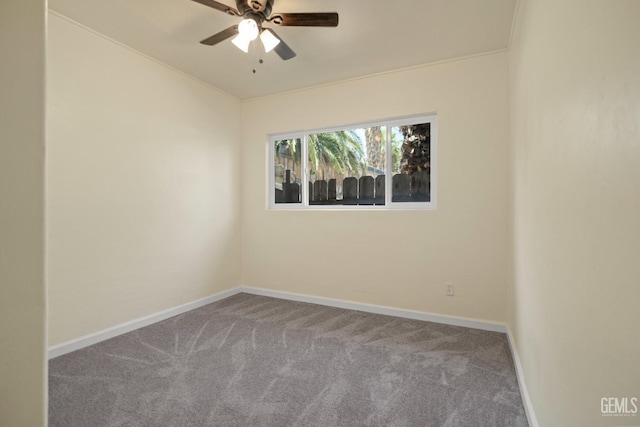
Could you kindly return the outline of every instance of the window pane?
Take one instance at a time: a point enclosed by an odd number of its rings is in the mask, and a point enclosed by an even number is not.
[[[392,202],[430,202],[430,196],[431,150],[430,123],[393,127],[391,136],[393,172],[392,185]]]
[[[302,145],[300,139],[286,139],[274,141],[275,185],[275,203],[301,203],[301,182],[302,174],[301,161]]]
[[[308,138],[309,200],[310,205],[365,205],[384,204],[384,145],[384,127],[372,127],[310,134]]]

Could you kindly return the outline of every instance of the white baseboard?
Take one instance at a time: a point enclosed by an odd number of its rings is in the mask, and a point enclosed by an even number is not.
[[[446,324],[490,331],[506,333],[508,328],[504,324],[467,318],[435,314],[355,302],[266,289],[253,287],[236,287],[204,298],[108,328],[104,330],[62,343],[48,348],[48,360],[140,328],[172,317],[242,292],[258,295],[348,309],[412,319]]]
[[[241,286],[226,290],[207,297],[150,315],[146,316],[82,337],[47,348],[48,358],[51,359],[94,344],[189,311],[231,296],[242,292],[251,294],[354,310],[417,320],[426,321],[503,333],[507,335],[508,340],[513,357],[520,390],[530,427],[539,427],[529,396],[524,379],[523,372],[510,328],[506,325],[501,323],[461,317],[442,315],[355,302],[266,289],[261,288]]]
[[[288,292],[271,290],[263,288],[249,287],[244,286],[240,288],[240,292],[283,299],[316,304],[379,314],[452,325],[503,333],[507,333],[507,326],[502,323],[485,321],[477,319],[435,314],[410,310],[399,309],[390,307],[355,302],[336,299],[312,296]]]
[[[169,318],[203,306],[236,294],[240,292],[240,288],[236,287],[225,291],[175,307],[150,315],[146,316],[91,334],[56,345],[48,348],[47,354],[48,360],[97,343],[140,328]]]
[[[244,286],[240,288],[240,292],[296,301],[374,313],[418,320],[427,321],[451,325],[504,333],[506,334],[514,361],[519,386],[526,414],[530,427],[539,427],[525,383],[523,372],[510,329],[506,324],[475,319],[435,314],[394,308],[321,297],[318,297],[295,293]]]
[[[524,378],[524,373],[521,365],[520,360],[510,328],[507,325],[507,335],[509,344],[513,358],[519,385],[520,392],[528,421],[530,427],[539,427],[539,426],[526,385]]]

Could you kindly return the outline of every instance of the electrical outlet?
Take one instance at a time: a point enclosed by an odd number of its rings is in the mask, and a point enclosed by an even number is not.
[[[452,283],[445,283],[445,295],[450,296],[454,296],[454,284]]]

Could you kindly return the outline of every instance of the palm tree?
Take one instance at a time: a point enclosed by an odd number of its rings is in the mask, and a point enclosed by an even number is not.
[[[343,130],[309,135],[308,143],[309,155],[309,159],[315,171],[320,172],[323,180],[325,175],[331,168],[338,174],[343,176],[348,173],[362,174],[365,170],[364,151],[359,137],[355,131],[351,130]]]
[[[312,134],[308,135],[308,148],[309,162],[311,163],[312,173],[319,173],[322,180],[332,169],[337,174],[343,176],[350,174],[362,174],[365,170],[364,150],[359,137],[354,130],[347,131],[337,131]],[[276,162],[293,171],[300,170],[301,158],[301,139],[276,140],[275,145]],[[289,164],[290,159],[292,164]]]
[[[430,123],[419,124],[400,127],[404,138],[402,146],[401,173],[410,175],[415,172],[424,171],[430,172]]]
[[[384,170],[384,148],[385,144],[384,133],[381,126],[374,126],[366,129],[365,130],[367,161],[368,166],[381,170]]]

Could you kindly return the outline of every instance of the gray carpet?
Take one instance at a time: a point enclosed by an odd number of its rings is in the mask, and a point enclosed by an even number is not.
[[[510,351],[505,334],[373,314],[245,294],[238,294],[207,306],[51,360],[49,364],[49,426],[56,427],[144,426],[369,426],[527,426]]]

